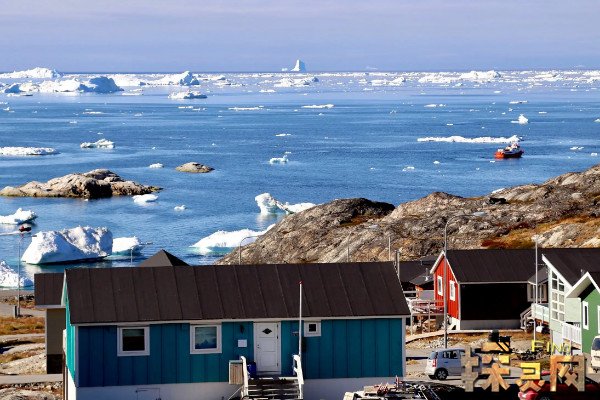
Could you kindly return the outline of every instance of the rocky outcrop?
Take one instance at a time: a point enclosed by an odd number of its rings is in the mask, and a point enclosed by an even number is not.
[[[403,259],[414,259],[438,253],[444,242],[444,229],[447,223],[448,248],[532,248],[534,235],[543,247],[595,247],[600,245],[600,164],[584,172],[564,174],[540,184],[523,185],[505,189],[483,197],[464,198],[437,192],[417,200],[401,204],[395,208],[385,203],[377,203],[364,199],[336,200],[286,217],[256,241],[242,248],[242,259],[247,263],[337,262],[346,260],[359,261],[386,260],[398,249]],[[237,262],[237,253],[223,258],[218,262],[225,264]]]
[[[14,187],[8,186],[0,191],[0,196],[27,197],[59,197],[82,198],[92,199],[123,195],[130,196],[151,193],[159,190],[162,188],[151,186],[147,186],[131,181],[124,180],[123,178],[107,169],[98,169],[85,173],[75,173],[52,179],[46,182],[41,182],[33,181],[18,187]]]
[[[181,172],[196,173],[208,173],[214,170],[215,169],[211,167],[200,163],[194,162],[189,162],[176,167],[176,171],[177,170]]]

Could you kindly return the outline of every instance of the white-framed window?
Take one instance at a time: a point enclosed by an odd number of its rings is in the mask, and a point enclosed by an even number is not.
[[[437,276],[437,294],[439,295],[443,295],[443,279],[441,276]]]
[[[559,279],[557,275],[549,271],[549,281],[551,285],[550,313],[551,319],[561,321],[565,321],[564,302],[564,292],[565,290],[564,283]]]
[[[316,337],[321,336],[321,322],[319,321],[305,321],[304,324],[304,333],[303,333],[305,337]]]
[[[455,286],[455,282],[451,280],[450,279],[449,286],[449,296],[450,300],[454,301],[456,299]]]
[[[221,325],[217,324],[208,324],[204,325],[190,325],[190,354],[202,354],[221,353]]]
[[[118,342],[117,346],[118,352],[117,356],[146,356],[150,354],[149,337],[149,326],[134,326],[130,327],[118,327]]]
[[[582,324],[584,329],[589,329],[589,306],[588,302],[583,301],[582,304]]]

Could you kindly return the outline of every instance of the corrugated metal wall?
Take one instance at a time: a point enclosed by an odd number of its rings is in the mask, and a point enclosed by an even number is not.
[[[228,378],[228,362],[243,355],[252,361],[254,347],[252,322],[222,323],[222,352],[217,354],[190,355],[189,324],[158,324],[150,326],[150,356],[117,357],[117,326],[96,327],[84,326],[79,328],[79,387],[208,382],[226,382]],[[342,320],[327,320],[321,322],[321,336],[305,338],[305,350],[302,355],[305,379],[363,377],[389,377],[402,374],[403,358],[402,350],[404,338],[402,319]],[[282,375],[292,376],[292,355],[298,351],[297,322],[285,321],[281,323],[281,353]],[[237,348],[237,339],[248,339],[248,348]]]

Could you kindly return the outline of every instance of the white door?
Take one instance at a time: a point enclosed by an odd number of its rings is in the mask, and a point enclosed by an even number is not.
[[[262,373],[280,373],[280,346],[279,323],[254,323],[254,332],[255,348],[254,350],[255,360],[257,367],[257,372]]]

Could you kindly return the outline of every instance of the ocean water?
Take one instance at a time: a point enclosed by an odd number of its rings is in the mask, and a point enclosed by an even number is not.
[[[397,204],[422,197],[433,191],[444,191],[463,196],[477,196],[507,186],[540,182],[565,172],[585,169],[599,162],[600,140],[600,90],[596,89],[600,82],[586,79],[536,82],[514,73],[517,78],[488,82],[467,82],[459,87],[450,84],[407,82],[399,86],[372,87],[353,74],[317,74],[320,81],[303,87],[275,88],[275,93],[259,93],[259,89],[274,87],[263,76],[231,75],[226,78],[245,85],[220,87],[203,81],[199,90],[208,94],[207,100],[168,100],[168,94],[185,88],[144,87],[142,97],[116,94],[35,94],[30,97],[0,97],[8,111],[0,110],[0,146],[54,147],[58,155],[31,157],[0,157],[0,186],[23,184],[32,180],[45,181],[53,177],[105,167],[128,179],[163,188],[157,202],[142,206],[135,204],[129,196],[87,201],[75,199],[0,198],[0,215],[12,214],[18,207],[34,210],[39,216],[33,231],[60,229],[81,225],[109,227],[115,237],[135,235],[149,244],[133,264],[163,248],[193,264],[212,263],[218,255],[200,255],[190,245],[218,230],[234,231],[242,229],[262,230],[283,216],[261,216],[253,197],[267,191],[280,201],[324,203],[338,198],[361,197]],[[521,136],[525,155],[519,160],[493,160],[494,151],[503,144],[480,143],[418,142],[422,137],[447,137],[455,135],[469,138]],[[19,236],[0,236],[0,258],[15,267],[17,260]],[[216,168],[210,174],[187,174],[176,171],[175,166],[194,160]],[[80,142],[93,142],[102,138],[116,142],[116,149],[80,149]],[[26,276],[82,264],[39,266],[23,265]],[[129,266],[129,258],[84,264],[90,266]],[[289,163],[271,166],[269,158],[281,156],[288,151]],[[513,124],[522,113],[530,120],[526,125]],[[305,108],[301,106],[333,104],[334,108]],[[164,163],[165,169],[149,169],[151,163]],[[0,225],[0,233],[11,232],[15,227]],[[255,107],[259,109],[235,111],[235,107]],[[176,212],[173,207],[184,204],[187,210]]]

